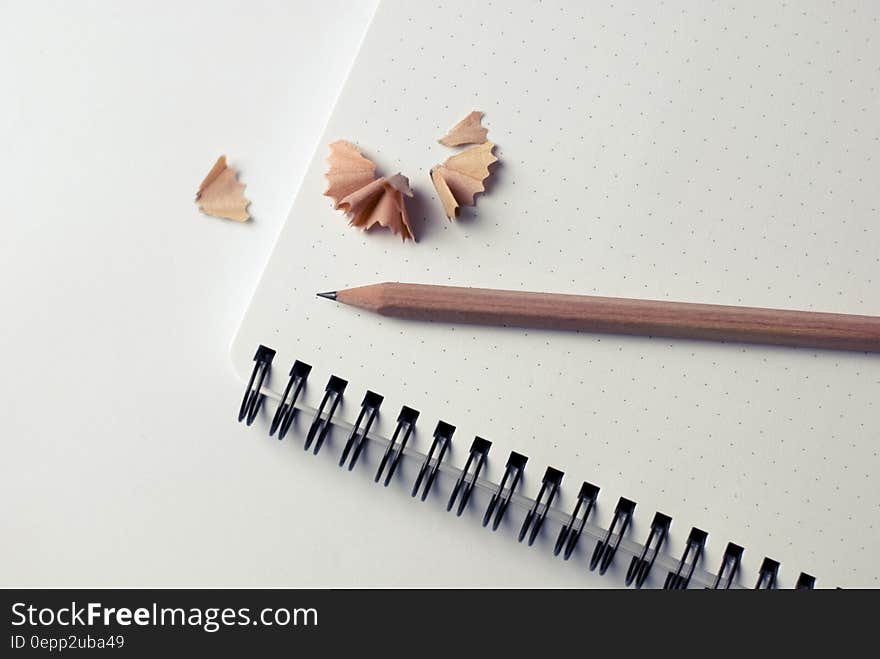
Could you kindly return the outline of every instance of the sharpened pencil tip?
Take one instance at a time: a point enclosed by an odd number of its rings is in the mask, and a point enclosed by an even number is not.
[[[332,291],[330,292],[321,292],[317,293],[317,296],[320,297],[332,300],[336,300],[337,295],[337,291]]]

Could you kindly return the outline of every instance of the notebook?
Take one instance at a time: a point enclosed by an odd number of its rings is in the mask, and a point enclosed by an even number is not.
[[[880,502],[877,498],[880,356],[861,353],[404,321],[381,317],[315,297],[316,292],[393,281],[815,310],[880,315],[880,229],[876,187],[880,174],[880,135],[875,118],[880,86],[876,57],[880,12],[874,3],[664,2],[469,2],[419,3],[382,1],[231,349],[233,365],[247,391],[242,410],[258,432],[304,444],[318,461],[339,461],[363,475],[360,492],[376,499],[427,495],[422,506],[451,507],[446,533],[470,524],[535,546],[522,560],[571,562],[571,585],[586,584],[591,568],[607,586],[734,587],[878,586],[872,558],[880,549]],[[408,176],[415,196],[407,202],[415,244],[383,230],[354,230],[324,195],[327,145],[339,138],[354,142],[382,173]],[[499,161],[484,193],[453,222],[446,220],[428,172],[456,151],[436,141],[471,110],[481,110]]]

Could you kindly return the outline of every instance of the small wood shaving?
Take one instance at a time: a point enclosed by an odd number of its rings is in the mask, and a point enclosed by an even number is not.
[[[478,111],[473,111],[459,122],[443,137],[438,140],[440,144],[451,147],[456,146],[472,144],[481,144],[487,141],[488,130],[481,125],[483,113]]]
[[[333,200],[335,208],[344,212],[350,219],[350,225],[366,231],[377,225],[387,228],[404,240],[415,240],[406,210],[404,198],[413,196],[408,179],[400,174],[388,177],[375,178],[375,164],[362,155],[356,147],[349,142],[339,141],[330,144],[330,154],[327,159],[328,167],[326,174],[328,187],[324,194]]]
[[[225,154],[221,155],[200,185],[196,195],[196,200],[201,211],[210,216],[244,222],[250,218],[247,208],[250,202],[244,197],[243,192],[246,186],[237,180],[237,171],[227,165]]]
[[[485,191],[484,182],[490,174],[489,166],[498,160],[492,152],[495,146],[492,142],[485,142],[448,158],[443,164],[431,169],[431,177],[447,217],[451,220],[456,216],[459,206],[464,205],[473,206],[477,194]]]
[[[339,209],[341,200],[353,192],[371,183],[375,178],[375,165],[370,160],[363,156],[353,144],[343,140],[339,140],[329,145],[330,153],[327,159],[328,169],[325,175],[328,181],[328,187],[323,194],[334,200],[334,208]]]

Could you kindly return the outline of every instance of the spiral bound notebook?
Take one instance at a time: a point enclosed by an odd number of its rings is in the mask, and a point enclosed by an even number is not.
[[[231,350],[233,363],[247,389],[241,411],[253,431],[308,447],[310,460],[332,460],[365,476],[360,491],[374,502],[413,495],[450,512],[443,533],[479,524],[531,547],[523,562],[569,561],[572,585],[595,583],[591,568],[607,586],[771,587],[879,585],[871,561],[880,548],[878,417],[880,358],[857,353],[411,322],[378,317],[314,297],[315,293],[385,280],[880,314],[880,213],[875,190],[880,176],[880,135],[874,115],[880,89],[875,53],[880,33],[880,12],[873,3],[668,2],[649,7],[637,2],[410,3],[388,0],[381,4]],[[357,232],[322,194],[328,142],[351,140],[385,173],[409,176],[415,195],[408,205],[417,244],[383,232]],[[455,152],[435,141],[469,111],[482,110],[499,160],[487,192],[455,222],[447,221],[429,178],[429,169]]]

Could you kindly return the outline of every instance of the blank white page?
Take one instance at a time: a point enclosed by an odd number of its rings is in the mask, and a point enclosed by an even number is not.
[[[461,466],[475,434],[493,440],[487,475],[498,480],[510,449],[530,456],[521,492],[534,496],[547,464],[565,471],[560,507],[571,507],[583,479],[602,487],[595,520],[607,526],[619,495],[638,502],[631,537],[642,542],[657,509],[673,517],[669,550],[679,554],[691,525],[710,532],[703,567],[715,571],[728,540],[744,545],[743,582],[751,586],[764,555],[781,561],[780,585],[791,586],[801,570],[817,575],[819,586],[880,586],[872,561],[880,549],[878,417],[880,355],[403,321],[379,317],[315,297],[314,293],[386,280],[857,313],[880,315],[880,237],[877,188],[880,177],[879,72],[880,6],[871,2],[612,2],[385,2],[380,7],[232,349],[234,368],[246,379],[258,343],[277,349],[271,388],[282,388],[294,358],[314,365],[306,398],[315,407],[331,372],[350,381],[341,415],[352,421],[367,388],[385,395],[378,429],[388,436],[403,403],[421,411],[415,445],[425,452],[438,418],[457,426],[450,460]],[[322,196],[328,142],[351,140],[386,174],[408,175],[416,195],[408,204],[418,243],[405,243],[386,231],[359,232]],[[427,172],[455,152],[436,140],[473,109],[482,111],[499,160],[486,193],[454,223],[445,218]],[[333,514],[330,482],[325,500],[317,494],[303,514]],[[574,585],[586,579],[582,565],[570,568]],[[523,561],[558,560],[544,552]]]

